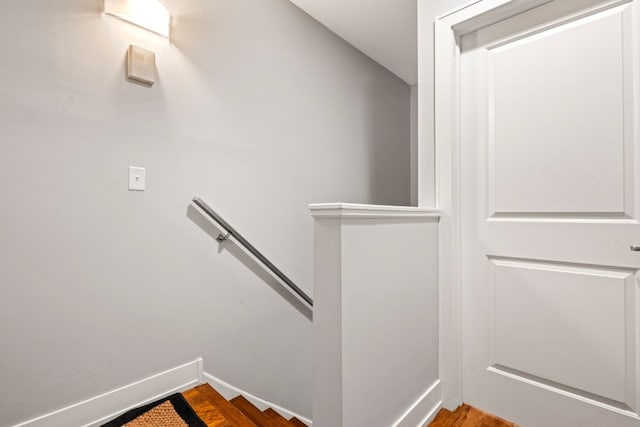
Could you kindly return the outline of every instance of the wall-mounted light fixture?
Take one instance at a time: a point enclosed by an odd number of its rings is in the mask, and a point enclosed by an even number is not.
[[[170,25],[170,13],[164,4],[159,0],[104,0],[104,13],[111,15],[168,38]]]

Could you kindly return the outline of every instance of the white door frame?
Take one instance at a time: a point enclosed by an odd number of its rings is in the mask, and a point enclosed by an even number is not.
[[[436,205],[442,212],[440,224],[439,297],[439,360],[443,407],[452,410],[462,404],[462,305],[461,214],[460,205],[461,189],[460,178],[461,174],[460,110],[460,53],[459,40],[464,35],[553,0],[478,0],[435,19],[435,143]],[[421,139],[420,144],[421,151],[433,150],[429,140]],[[628,3],[632,0],[618,0],[616,4]]]

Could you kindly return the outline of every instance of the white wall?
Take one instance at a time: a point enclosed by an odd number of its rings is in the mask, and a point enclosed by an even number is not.
[[[368,221],[349,220],[343,222],[343,297],[342,301],[343,319],[343,375],[345,387],[345,406],[350,409],[344,413],[344,426],[392,425],[430,387],[438,380],[437,285],[437,244],[438,226],[436,217],[429,222],[397,221]]]
[[[389,209],[382,207],[355,205],[311,205],[315,219],[315,258],[314,291],[316,298],[314,326],[314,427],[408,426],[425,425],[428,417],[440,401],[438,358],[438,213],[412,208]]]
[[[0,298],[0,425],[4,426],[53,410],[203,355],[206,370],[232,384],[303,415],[311,416],[311,322],[282,298],[252,270],[261,271],[233,250],[222,248],[200,228],[197,214],[188,208],[191,196],[201,195],[305,290],[312,293],[312,221],[305,208],[310,201],[337,200],[405,205],[409,200],[409,86],[325,29],[286,0],[185,0],[174,3],[175,25],[171,44],[118,20],[100,15],[98,0],[4,0],[0,17],[0,279],[2,290]],[[150,89],[124,80],[125,49],[131,42],[157,52],[158,82]],[[127,166],[147,167],[147,192],[127,192]]]

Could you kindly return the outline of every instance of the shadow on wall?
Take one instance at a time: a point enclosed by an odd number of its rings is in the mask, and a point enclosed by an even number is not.
[[[398,78],[399,83],[406,85],[406,91],[398,91],[392,92],[382,87],[377,86],[375,80],[368,89],[371,99],[369,103],[368,133],[369,147],[370,187],[369,197],[372,204],[410,206],[410,173],[411,155],[410,151],[411,137],[410,97],[411,87]],[[399,135],[398,129],[404,129],[403,133]],[[381,99],[388,99],[388,102],[381,102]],[[398,98],[389,100],[389,96]]]
[[[212,238],[218,245],[218,253],[226,250],[250,270],[259,278],[268,285],[284,299],[309,320],[312,321],[312,310],[295,297],[292,293],[261,264],[257,261],[240,246],[235,241],[229,240],[222,242],[216,240],[218,235],[226,233],[214,224],[197,209],[191,204],[187,209],[187,217]]]

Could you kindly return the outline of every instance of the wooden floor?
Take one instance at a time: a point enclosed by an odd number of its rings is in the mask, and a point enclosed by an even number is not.
[[[494,416],[474,408],[468,405],[464,404],[454,412],[449,411],[445,409],[441,410],[429,427],[517,427],[517,425]]]
[[[208,384],[203,384],[181,394],[200,418],[209,427],[308,427],[295,417],[287,420],[271,408],[262,411],[242,396],[237,396],[229,401]]]
[[[238,396],[228,401],[207,383],[182,393],[186,400],[208,427],[308,427],[296,418],[288,420],[270,408],[262,411],[242,396]],[[438,414],[429,427],[519,427],[515,424],[504,420],[465,404],[453,412],[443,409]]]

